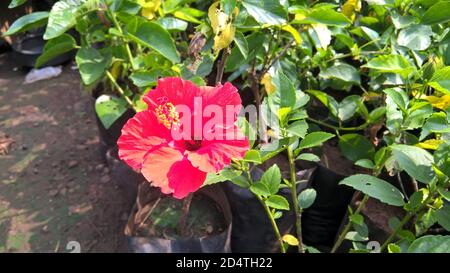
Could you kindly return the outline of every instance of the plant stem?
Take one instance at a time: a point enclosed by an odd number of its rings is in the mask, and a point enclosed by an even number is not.
[[[352,223],[350,220],[345,226],[341,233],[340,234],[336,242],[332,248],[331,253],[335,253],[339,247],[345,239],[346,234],[348,233],[352,225]],[[354,214],[359,214],[364,207],[367,202],[369,198],[369,197],[366,193],[358,206]]]
[[[161,197],[159,197],[155,202],[147,214],[139,225],[138,227],[143,227],[145,223],[152,213],[156,207],[159,203],[161,199]]]
[[[112,75],[108,70],[106,70],[106,74],[109,79],[113,84],[120,94],[126,101],[129,106],[136,112],[138,112],[136,108],[133,103],[128,96],[126,96],[124,91],[123,90],[119,85]]]
[[[135,65],[133,57],[128,42],[123,36],[124,34],[122,29],[118,21],[117,20],[116,15],[107,8],[107,10],[109,14],[112,19],[115,26],[122,37],[121,37],[124,43],[125,47],[132,70],[136,70],[137,68]]]
[[[304,253],[304,250],[302,236],[302,228],[301,223],[302,211],[298,204],[296,182],[296,170],[294,158],[292,149],[289,145],[287,148],[289,164],[290,168],[291,192],[294,209],[295,213],[296,221],[296,231],[298,242],[298,252],[300,253]]]
[[[430,193],[429,194],[426,199],[422,202],[420,206],[419,206],[414,210],[407,213],[403,218],[395,229],[393,233],[389,236],[380,248],[380,252],[382,252],[388,245],[390,243],[394,240],[397,234],[409,220],[421,210],[425,207],[427,207],[430,200],[434,200],[434,194]]]
[[[270,221],[275,234],[280,245],[280,249],[282,253],[286,253],[286,249],[285,249],[283,241],[277,225],[272,213],[269,208],[261,197],[260,195],[254,194],[259,201],[263,207]],[[253,181],[250,173],[249,170],[246,170],[246,173],[250,183]]]
[[[403,227],[415,214],[412,212],[408,212],[403,218],[396,228],[395,228],[394,232],[390,234],[390,235],[383,244],[380,248],[380,252],[384,251],[384,250],[387,246],[390,243],[394,240],[397,234]]]
[[[263,69],[259,75],[259,81],[261,80],[265,73],[267,73],[269,70],[275,63],[277,61],[286,54],[290,47],[294,44],[295,40],[292,38],[285,46],[282,50],[282,51],[277,54],[270,62],[270,64],[266,67],[264,68],[263,66]]]
[[[332,125],[310,117],[306,118],[310,121],[323,126],[336,130],[341,131],[356,131],[365,129],[369,124],[367,122],[355,127],[341,127]]]
[[[230,49],[228,46],[223,52],[220,60],[217,66],[216,85],[219,83],[223,82],[222,81],[224,70],[225,65],[229,55],[230,55]]]
[[[178,230],[180,235],[186,235],[187,233],[186,224],[189,211],[192,201],[193,197],[193,193],[191,193],[183,199],[183,203],[182,214],[179,221]]]

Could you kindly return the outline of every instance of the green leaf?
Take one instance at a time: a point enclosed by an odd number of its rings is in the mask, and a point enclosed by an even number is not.
[[[271,194],[266,184],[259,182],[255,182],[257,183],[253,183],[250,187],[250,191],[257,195],[265,197],[271,195]]]
[[[282,24],[286,22],[287,13],[283,6],[281,5],[279,1],[269,0],[243,0],[242,4],[250,15],[259,23],[261,24],[278,25]]]
[[[259,152],[260,151],[254,150],[248,150],[245,155],[243,160],[247,162],[253,162],[259,164],[263,163],[262,162],[261,156]]]
[[[430,133],[446,133],[450,132],[450,126],[448,121],[447,120],[447,115],[443,112],[437,112],[427,119],[425,123],[422,127],[422,130],[419,139],[421,141],[427,137]]]
[[[402,89],[398,88],[389,88],[382,91],[385,93],[390,97],[399,108],[401,110],[404,112],[406,112],[407,107],[408,109],[409,99],[407,95]]]
[[[450,231],[450,205],[446,204],[444,204],[440,209],[435,211],[434,214],[438,223],[444,228],[448,231]]]
[[[450,143],[446,142],[443,142],[434,153],[434,162],[440,171],[444,173],[447,177],[450,177]]]
[[[280,186],[281,180],[281,174],[280,170],[278,166],[274,164],[268,169],[265,172],[262,176],[260,182],[266,186],[270,194],[276,194],[278,191]]]
[[[441,188],[439,188],[438,191],[441,197],[448,201],[450,201],[450,192],[445,190]]]
[[[223,10],[227,15],[231,16],[233,13],[237,3],[237,0],[220,0],[220,5]]]
[[[370,169],[374,169],[375,167],[374,162],[373,164],[372,160],[368,159],[361,159],[357,161],[356,160],[355,165],[365,168]]]
[[[371,59],[366,65],[362,66],[365,67],[376,70],[382,73],[395,73],[400,75],[405,78],[414,70],[413,66],[410,64],[406,58],[400,55],[384,55]]]
[[[289,204],[287,200],[283,196],[277,195],[271,195],[265,201],[266,205],[272,208],[276,209],[285,210],[289,210]]]
[[[306,134],[308,129],[308,125],[306,121],[304,120],[298,120],[288,125],[287,129],[285,130],[295,136],[302,138],[305,137]]]
[[[12,0],[8,6],[9,9],[15,8],[22,5],[28,1],[29,0]]]
[[[44,47],[43,52],[36,61],[35,67],[39,67],[56,57],[72,50],[76,47],[76,41],[70,34],[64,34],[48,41],[47,41]]]
[[[355,162],[361,159],[372,159],[375,153],[375,149],[370,141],[366,138],[361,135],[357,134],[345,134],[340,137],[338,145],[342,152],[345,157],[351,161]]]
[[[271,108],[273,112],[278,113],[279,108],[291,107],[291,108],[295,105],[296,99],[296,94],[295,89],[292,83],[287,76],[278,70],[272,78],[272,82],[275,87],[275,92],[269,94],[268,96],[269,102],[269,106],[273,106]]]
[[[355,242],[364,242],[368,240],[370,238],[361,236],[358,232],[354,231],[350,231],[345,235],[345,239],[348,240]]]
[[[236,123],[238,127],[241,131],[247,138],[249,142],[249,147],[252,148],[254,144],[257,137],[257,134],[255,130],[252,125],[248,122],[246,118],[242,116],[238,116],[237,123]]]
[[[330,45],[332,37],[332,34],[330,30],[326,25],[322,24],[313,24],[308,30],[311,38],[315,46],[324,50],[326,50],[329,45]]]
[[[415,240],[409,247],[407,251],[409,253],[450,253],[450,236],[434,235],[426,235]]]
[[[433,108],[431,104],[429,102],[425,101],[413,101],[412,106],[410,102],[409,109],[407,109],[408,114],[406,118],[403,123],[403,126],[411,130],[412,129],[416,129],[422,127],[424,124],[425,120],[433,114]]]
[[[247,41],[242,33],[243,32],[237,31],[235,33],[234,40],[238,48],[242,55],[245,59],[248,57],[248,51],[249,53],[248,45]]]
[[[49,16],[49,12],[33,12],[33,13],[23,16],[16,20],[3,35],[4,36],[9,36],[17,33],[26,31],[35,28],[45,25]]]
[[[386,107],[378,107],[370,112],[368,122],[372,123],[376,123],[378,121],[382,118],[383,118],[386,113]]]
[[[202,22],[198,19],[196,18],[200,17],[204,15],[204,12],[200,10],[194,8],[186,7],[183,7],[179,8],[175,11],[173,13],[174,16],[185,21],[186,21],[197,24],[201,24]]]
[[[75,59],[83,82],[85,85],[89,85],[93,83],[102,77],[106,69],[109,64],[110,60],[108,57],[103,56],[100,52],[95,49],[91,47],[89,48],[83,47],[78,51]]]
[[[344,63],[339,64],[335,65],[326,68],[320,72],[319,76],[325,79],[336,79],[341,81],[347,84],[354,85],[360,85],[360,81],[361,81],[359,72],[352,66]]]
[[[146,87],[154,85],[156,85],[158,78],[159,75],[161,74],[159,70],[155,70],[153,71],[143,71],[133,72],[130,76],[130,78],[133,82],[133,84],[139,87]]]
[[[223,170],[216,174],[217,173],[208,173],[206,177],[205,181],[202,186],[202,187],[208,185],[215,184],[217,183],[231,180],[231,181],[236,179],[237,177],[241,177],[242,172],[241,171],[237,171],[230,169],[225,168]],[[245,187],[248,187],[248,183],[246,184],[247,186]]]
[[[401,15],[398,13],[393,11],[392,16],[391,14],[392,21],[396,29],[402,29],[409,26],[414,24],[417,23],[418,19],[416,17],[407,15]]]
[[[157,18],[159,19],[155,22],[157,23],[167,30],[175,30],[184,31],[187,29],[188,23],[182,20],[176,18],[170,17],[164,17],[162,18]]]
[[[129,32],[128,35],[132,40],[146,47],[153,49],[165,57],[169,60],[174,63],[180,62],[180,58],[176,49],[175,44],[170,34],[160,25],[156,23],[150,22],[145,22],[140,24],[137,28],[135,32]]]
[[[225,72],[230,72],[241,69],[245,65],[249,63],[254,57],[255,59],[256,54],[260,52],[263,47],[266,36],[260,32],[254,32],[246,37],[249,51],[247,59],[242,55],[238,47],[233,47],[230,55],[227,60],[225,68]]]
[[[336,135],[324,132],[312,132],[304,137],[301,141],[298,148],[303,149],[315,147],[320,145],[324,142],[334,137]]]
[[[408,174],[417,180],[424,183],[429,183],[434,176],[434,172],[432,168],[433,159],[432,155],[425,150],[418,147],[401,144],[396,144],[391,146],[393,153],[394,157],[401,169],[405,170]]]
[[[389,205],[396,206],[402,206],[405,204],[403,194],[396,188],[387,182],[376,177],[368,175],[362,174],[358,174],[347,177],[338,184],[342,185],[346,185],[351,187],[362,192],[367,195]]]
[[[306,90],[306,92],[314,96],[315,97],[323,104],[328,108],[330,112],[333,116],[338,117],[338,111],[339,105],[337,101],[332,97],[321,91],[313,90]]]
[[[95,0],[60,0],[55,3],[52,7],[50,13],[46,30],[44,35],[44,39],[47,40],[54,38],[62,34],[71,28],[76,25],[79,16],[83,15],[87,11],[96,9],[97,5]]]
[[[425,50],[430,46],[431,42],[431,38],[432,30],[430,26],[422,25],[416,25],[403,29],[400,31],[397,39],[397,43],[402,46],[406,47],[412,50]]]
[[[302,153],[295,159],[300,160],[302,160],[315,162],[319,162],[320,160],[320,159],[317,155],[310,153]]]
[[[311,188],[310,188],[303,190],[298,196],[298,204],[299,208],[304,209],[306,209],[310,207],[314,202],[317,194],[315,190]]]
[[[364,224],[364,217],[360,214],[351,214],[349,217],[349,219],[352,223],[360,226]]]
[[[352,23],[350,19],[348,19],[345,15],[334,10],[326,7],[318,7],[320,8],[315,8],[310,11],[301,11],[301,16],[297,16],[293,23],[308,24],[318,24],[316,23],[327,25],[340,27],[344,27]]]
[[[401,253],[401,249],[400,246],[397,245],[393,243],[389,243],[391,244],[388,244],[387,249],[388,249],[388,253]]]
[[[446,67],[440,69],[435,72],[433,76],[427,84],[433,88],[439,91],[447,94],[450,95],[450,66],[446,66]]]
[[[244,188],[248,188],[250,187],[250,183],[246,177],[242,176],[237,176],[235,177],[229,179],[229,180],[236,185],[241,187]]]
[[[121,117],[123,113],[127,110],[127,106],[126,102],[122,99],[113,96],[107,95],[100,95],[96,100],[95,104],[95,108],[97,115],[105,128],[106,129],[110,128],[115,121]]]
[[[427,25],[436,24],[441,24],[450,21],[450,12],[449,14],[450,6],[450,1],[439,1],[428,9],[423,15],[421,20],[423,24],[429,24]]]

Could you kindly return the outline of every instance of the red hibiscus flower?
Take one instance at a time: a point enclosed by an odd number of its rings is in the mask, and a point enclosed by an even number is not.
[[[172,194],[176,198],[182,198],[199,189],[205,180],[207,173],[219,171],[231,163],[232,158],[241,159],[249,148],[249,143],[247,139],[240,131],[235,124],[237,115],[241,108],[241,100],[236,88],[232,84],[228,83],[214,87],[198,87],[189,81],[178,78],[165,78],[159,80],[156,88],[145,95],[144,100],[148,105],[148,109],[138,113],[125,124],[118,142],[119,152],[119,157],[134,169],[141,171],[145,178],[155,186],[160,187],[162,192],[166,194]]]

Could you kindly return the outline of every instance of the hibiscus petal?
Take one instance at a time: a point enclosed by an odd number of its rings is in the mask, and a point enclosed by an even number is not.
[[[169,194],[175,191],[169,185],[168,175],[171,170],[172,166],[177,162],[183,159],[183,155],[180,151],[168,146],[162,146],[147,154],[146,156],[141,170],[142,174],[153,186],[160,187],[162,192],[166,194]]]
[[[173,164],[168,174],[169,183],[169,187],[173,190],[173,197],[180,199],[186,197],[189,193],[194,192],[200,188],[206,178],[206,173],[193,166],[190,161],[186,159],[186,158]]]
[[[215,105],[219,106],[225,110],[227,106],[233,106],[237,115],[242,107],[241,103],[241,99],[237,89],[231,83],[227,82],[223,85],[219,84],[219,85],[215,87],[203,86],[205,87],[200,87],[199,92],[197,95],[202,97],[203,108],[209,105]],[[236,121],[236,119],[233,120]]]
[[[220,128],[224,131],[219,139],[203,140],[199,149],[194,151],[186,151],[187,156],[194,166],[198,167],[201,171],[208,172],[214,172],[216,173],[221,170],[226,166],[230,165],[232,158],[239,159],[243,158],[245,154],[249,149],[249,141],[235,125],[234,126],[225,128],[217,126],[216,131]]]
[[[155,89],[149,91],[142,99],[149,105],[149,109],[154,109],[158,105],[165,104],[163,103],[170,102],[175,106],[180,105],[187,105],[188,107],[192,107],[193,99],[198,92],[199,87],[190,81],[186,80],[176,77],[169,77],[165,78],[159,79],[157,85]]]
[[[138,113],[126,123],[122,129],[122,133],[117,142],[119,149],[119,158],[123,160],[134,169],[141,169],[145,154],[160,145],[166,143],[171,140],[171,136],[170,131],[159,123],[155,115],[149,111],[143,111]]]

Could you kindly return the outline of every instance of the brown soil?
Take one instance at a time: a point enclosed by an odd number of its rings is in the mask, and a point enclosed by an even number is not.
[[[186,221],[186,225],[182,228],[182,234],[180,234],[180,229],[179,225],[182,212],[183,202],[168,196],[162,197],[151,212],[144,225],[135,231],[137,236],[146,237],[155,237],[168,239],[191,238],[200,238],[211,235],[218,234],[224,231],[226,227],[225,221],[222,213],[213,200],[201,194],[194,194]]]
[[[65,66],[60,77],[24,85],[25,72],[16,69],[8,54],[2,54],[0,58],[0,134],[4,149],[0,155],[0,252],[70,252],[66,248],[71,240],[79,242],[81,252],[123,252],[127,250],[123,231],[128,215],[123,196],[115,184],[100,155],[98,133],[89,97],[81,88],[78,72],[72,70],[70,65]]]

